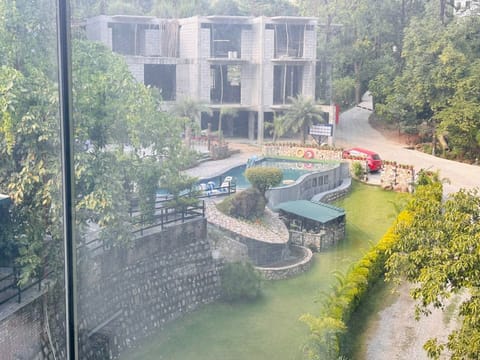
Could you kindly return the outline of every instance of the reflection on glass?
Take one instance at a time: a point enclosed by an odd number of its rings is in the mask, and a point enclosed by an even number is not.
[[[0,4],[0,124],[0,355],[1,359],[65,358],[65,337],[64,326],[65,308],[63,272],[62,191],[60,142],[56,17],[56,0],[20,1],[5,1]]]

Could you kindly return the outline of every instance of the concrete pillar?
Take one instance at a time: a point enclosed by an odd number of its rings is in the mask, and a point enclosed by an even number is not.
[[[255,113],[252,111],[250,111],[248,115],[248,138],[250,141],[254,141],[255,139],[255,134],[254,136],[255,128]]]
[[[257,139],[257,144],[259,145],[263,145],[264,137],[264,113],[262,108],[261,111],[258,112],[258,120]]]

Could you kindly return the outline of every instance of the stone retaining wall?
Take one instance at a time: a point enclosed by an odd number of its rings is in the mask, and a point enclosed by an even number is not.
[[[277,280],[286,279],[297,275],[305,272],[311,268],[313,259],[313,254],[311,250],[305,247],[293,245],[290,246],[303,254],[303,260],[297,263],[291,265],[280,267],[256,267],[256,268],[266,280]]]
[[[344,178],[340,186],[332,190],[327,191],[316,195],[312,197],[311,201],[327,203],[331,203],[346,196],[350,192],[352,183],[350,178]]]
[[[114,248],[98,254],[83,254],[78,263],[78,288],[79,350],[81,359],[115,359],[124,349],[136,346],[141,339],[156,332],[169,322],[195,309],[200,305],[215,301],[220,295],[220,278],[218,270],[221,264],[213,259],[210,245],[206,233],[206,219],[198,219],[137,239],[127,248],[122,247]],[[0,319],[0,359],[7,360],[27,359],[44,360],[53,359],[46,332],[45,321],[48,316],[57,358],[65,358],[64,334],[63,286],[35,296],[31,302],[26,301],[13,313]]]
[[[41,339],[43,335],[43,308],[42,304],[44,294],[34,300],[23,304],[15,313],[8,317],[0,320],[0,357],[2,360],[33,359],[37,358],[43,354]]]
[[[244,262],[249,261],[248,252],[248,247],[244,244],[227,236],[226,232],[222,231],[219,227],[208,223],[208,236],[212,250],[213,257],[224,262],[230,263],[239,262]]]
[[[64,318],[65,320],[64,303],[64,290],[53,283],[42,287],[40,291],[36,289],[28,293],[24,293],[25,297],[21,303],[7,303],[0,316],[0,359],[5,360],[33,359],[38,360],[47,360],[54,359],[54,354],[57,359],[66,359]],[[48,327],[49,335],[45,332]]]
[[[82,358],[89,359],[98,358],[90,351],[95,343],[97,348],[103,341],[109,349],[111,358],[126,348],[134,346],[140,339],[152,334],[169,322],[196,308],[200,305],[216,300],[220,294],[220,280],[216,263],[212,257],[210,245],[206,236],[206,219],[200,219],[177,226],[172,226],[164,231],[137,239],[130,248],[116,248],[80,263],[79,296],[79,329],[83,339],[80,350]]]
[[[289,246],[287,242],[283,243],[272,243],[250,238],[225,228],[213,224],[209,224],[209,228],[211,227],[215,228],[215,231],[223,234],[226,238],[242,244],[246,246],[248,254],[248,259],[256,266],[266,266],[270,264],[278,262],[288,256]]]

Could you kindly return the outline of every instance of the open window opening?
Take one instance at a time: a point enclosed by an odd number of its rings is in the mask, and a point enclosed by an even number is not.
[[[162,99],[166,101],[172,101],[176,99],[176,65],[162,64],[144,64],[144,84],[147,85],[158,88],[161,93]]]
[[[112,50],[117,53],[124,55],[141,56],[151,56],[174,57],[178,57],[179,25],[177,21],[170,20],[162,22],[160,25],[154,24],[118,23],[111,23],[108,25],[112,30]]]
[[[212,24],[211,31],[211,46],[210,46],[212,58],[241,58],[241,40],[242,26],[237,24]]]
[[[220,104],[240,104],[241,100],[241,65],[211,65],[211,86],[210,95],[211,103]]]
[[[108,26],[112,28],[112,50],[117,53],[124,55],[145,55],[145,30],[153,27],[152,25],[123,23],[113,23]]]
[[[302,93],[303,66],[295,65],[275,65],[274,68],[274,93],[273,104],[286,104],[291,103],[291,98],[296,97]]]
[[[304,39],[305,25],[283,24],[276,24],[275,29],[274,36],[275,42],[274,46],[275,58],[288,57],[299,58],[303,57],[304,43]]]

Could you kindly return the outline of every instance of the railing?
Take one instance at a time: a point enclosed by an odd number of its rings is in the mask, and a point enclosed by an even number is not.
[[[38,291],[40,291],[42,282],[44,280],[51,275],[52,271],[49,272],[29,283],[28,285],[22,286],[19,285],[19,273],[14,266],[11,273],[4,277],[0,278],[0,305],[4,304],[12,299],[17,298],[17,302],[20,303],[22,299],[22,293],[23,293],[33,287],[38,285]]]
[[[203,200],[197,205],[176,207],[172,206],[155,207],[156,211],[155,215],[147,220],[142,216],[135,216],[140,219],[136,222],[132,222],[132,224],[136,229],[131,233],[143,235],[145,231],[158,228],[163,231],[168,224],[175,223],[184,223],[185,221],[200,217],[205,217],[205,204]]]
[[[133,207],[130,209],[131,223],[133,228],[131,232],[137,236],[143,236],[147,231],[155,229],[162,232],[169,224],[178,223],[183,223],[194,218],[205,217],[205,205],[204,200],[199,200],[198,205],[182,206],[168,206],[171,200],[170,196],[165,198],[157,200],[155,204],[155,212],[152,217],[146,218],[139,214],[139,210]],[[100,250],[104,251],[110,249],[110,242],[103,240],[95,233],[90,233],[90,240],[83,242],[77,246],[77,251],[87,250],[90,254]]]
[[[172,198],[167,196],[163,199],[157,200],[155,204],[155,213],[152,218],[146,219],[139,215],[139,210],[134,207],[130,208],[131,223],[133,227],[132,233],[138,236],[142,236],[148,231],[154,229],[158,229],[162,232],[169,224],[180,223],[184,223],[189,220],[201,217],[205,217],[205,201],[200,199],[197,205],[183,206],[170,206]],[[12,299],[17,298],[17,303],[22,301],[22,293],[37,285],[40,292],[42,282],[53,272],[51,271],[24,286],[19,286],[19,271],[13,267],[10,273],[0,279],[0,305],[4,304]],[[216,196],[225,196],[236,192],[236,187],[235,183],[229,183],[228,186],[213,187],[208,190],[202,191],[197,197],[198,199]],[[89,252],[95,252],[101,249],[105,250],[110,247],[109,243],[100,239],[96,234],[93,234],[93,239],[82,243],[77,246],[77,251],[81,251],[85,249]]]

